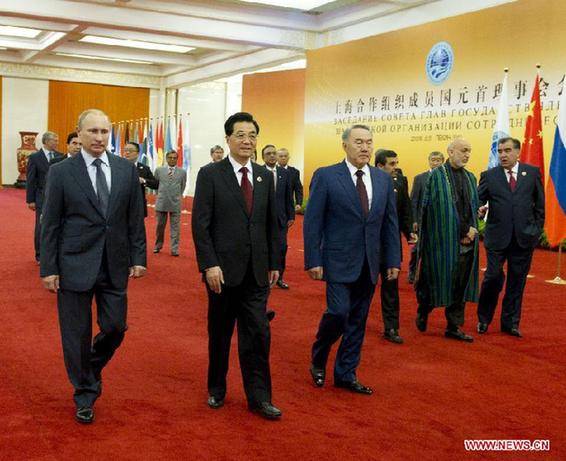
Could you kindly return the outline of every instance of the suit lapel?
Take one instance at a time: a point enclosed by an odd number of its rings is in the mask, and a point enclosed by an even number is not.
[[[86,164],[81,153],[80,153],[69,159],[73,167],[71,175],[72,174],[76,181],[87,197],[93,206],[103,218],[104,215],[99,205],[98,200],[87,170]]]
[[[229,191],[235,198],[239,204],[246,215],[247,215],[247,210],[245,202],[237,179],[231,164],[227,157],[222,161],[220,171],[223,179],[226,184]],[[249,181],[253,181],[254,178],[248,177]],[[253,167],[252,163],[252,172],[249,173],[254,175]],[[255,198],[256,187],[254,187],[254,197]]]
[[[377,173],[375,169],[370,168],[370,174],[372,186],[372,203],[368,214],[368,218],[373,213],[374,213],[378,205],[378,200],[375,198],[379,195],[379,190],[381,185],[377,177]]]
[[[515,194],[522,186],[524,182],[525,184],[527,177],[527,173],[526,169],[522,163],[519,163],[518,171],[517,176],[517,181],[515,190]]]
[[[506,171],[502,166],[498,166],[497,169],[496,174],[496,178],[499,183],[504,190],[510,195],[512,194],[507,176],[508,176],[507,172]]]
[[[346,193],[346,194],[351,202],[353,207],[358,213],[362,218],[362,209],[360,199],[357,192],[352,179],[350,176],[350,172],[344,160],[340,167],[338,174],[338,181],[340,182]]]

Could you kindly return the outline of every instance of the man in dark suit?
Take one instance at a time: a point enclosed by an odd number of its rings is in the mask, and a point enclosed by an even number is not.
[[[124,157],[135,164],[138,173],[140,185],[140,189],[142,193],[144,209],[144,217],[148,217],[147,208],[146,187],[156,190],[159,186],[159,181],[155,179],[155,178],[149,167],[138,161],[140,149],[138,144],[134,142],[128,142],[124,147]]]
[[[422,197],[431,171],[435,168],[441,165],[444,161],[444,155],[438,151],[433,151],[428,155],[429,170],[419,174],[414,178],[410,197],[412,206],[413,225],[412,223],[413,232],[418,232],[418,223],[420,218]],[[415,244],[411,250],[408,279],[409,279],[409,283],[413,283],[415,278],[417,266],[417,247]]]
[[[40,272],[45,288],[57,293],[58,308],[64,358],[69,378],[74,387],[75,417],[79,423],[91,423],[94,418],[93,404],[102,392],[101,374],[103,369],[123,340],[126,329],[127,295],[128,277],[142,277],[146,270],[146,243],[143,219],[143,205],[136,168],[129,161],[105,152],[111,127],[107,114],[97,109],[90,109],[80,114],[77,130],[82,146],[81,153],[55,165],[50,169],[47,181],[46,198],[42,219],[41,243],[42,247]],[[97,322],[101,331],[92,339],[91,305],[94,296],[97,304]]]
[[[67,157],[72,157],[76,155],[81,152],[81,143],[78,136],[77,132],[73,132],[68,134],[67,139]]]
[[[281,411],[272,404],[271,378],[269,365],[270,331],[265,309],[270,288],[278,280],[280,265],[280,251],[273,175],[264,168],[250,161],[257,144],[259,126],[250,113],[240,112],[228,118],[224,125],[229,154],[224,160],[201,167],[197,177],[192,214],[192,229],[199,269],[203,274],[209,300],[208,313],[209,355],[208,384],[208,405],[215,410],[223,406],[226,392],[226,377],[228,369],[231,337],[237,319],[239,357],[249,409],[268,419],[280,419]]]
[[[374,391],[357,380],[356,371],[359,364],[367,317],[380,267],[385,266],[389,281],[398,277],[400,263],[400,243],[393,186],[390,175],[368,165],[373,151],[372,133],[366,125],[355,125],[343,131],[342,146],[346,154],[346,161],[316,170],[311,183],[310,194],[304,221],[305,268],[313,280],[326,280],[327,307],[321,319],[312,351],[311,375],[316,386],[324,386],[328,356],[333,345],[338,339],[342,338],[336,357],[334,372],[334,385],[358,393],[369,395]]]
[[[521,146],[519,140],[507,137],[498,140],[498,152],[500,165],[481,173],[479,185],[479,200],[486,205],[479,208],[482,215],[488,210],[484,241],[487,257],[487,268],[482,284],[478,306],[478,333],[485,334],[492,320],[505,279],[503,266],[507,261],[507,283],[502,303],[501,320],[501,331],[516,337],[522,337],[519,327],[523,293],[532,258],[533,251],[542,232],[544,221],[545,203],[543,187],[538,167],[518,162]]]
[[[272,174],[274,178],[275,192],[278,219],[281,254],[281,268],[277,284],[278,288],[287,289],[290,287],[283,279],[283,275],[286,267],[287,239],[288,229],[294,224],[295,216],[295,212],[292,201],[292,195],[289,171],[277,165],[277,151],[274,145],[267,144],[262,150],[262,156],[265,166]]]
[[[35,224],[34,237],[35,259],[39,264],[40,254],[40,241],[41,217],[44,199],[45,182],[50,165],[58,162],[64,159],[64,155],[56,151],[59,140],[57,134],[53,132],[48,131],[43,134],[42,139],[43,147],[28,157],[26,187],[26,200],[29,209],[35,211]]]
[[[296,168],[292,166],[288,165],[289,159],[290,157],[288,149],[284,148],[277,149],[277,159],[278,165],[284,168],[289,172],[290,178],[292,195],[295,205],[295,211],[299,211],[301,209],[303,201],[303,186],[301,182],[300,175],[300,171]]]
[[[378,168],[392,177],[395,196],[398,222],[400,231],[406,238],[409,243],[416,243],[417,239],[416,235],[412,230],[412,226],[413,220],[411,210],[411,204],[408,193],[408,187],[406,178],[398,173],[398,166],[399,160],[395,151],[382,149],[376,156],[375,164]],[[382,266],[380,271],[381,273],[381,287],[380,292],[382,316],[384,324],[384,338],[392,343],[402,344],[403,340],[399,333],[399,320],[400,304],[399,297],[398,278],[390,280],[387,277],[387,268]]]

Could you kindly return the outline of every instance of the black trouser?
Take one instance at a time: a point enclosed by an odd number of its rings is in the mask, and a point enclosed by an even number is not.
[[[418,258],[418,245],[414,244],[416,245],[412,245],[410,253],[410,258],[408,272],[408,277],[409,283],[413,283],[416,277]]]
[[[447,330],[455,331],[464,324],[465,303],[464,299],[466,290],[468,285],[474,260],[474,252],[472,248],[467,252],[459,255],[452,283],[452,303],[445,307],[445,315],[447,322]],[[418,297],[419,303],[418,312],[425,315],[429,314],[433,308],[428,301],[426,274],[424,279],[421,275],[419,282]]]
[[[36,203],[35,214],[34,240],[35,259],[38,261],[40,260],[40,244],[41,224],[41,220],[42,206]]]
[[[399,298],[398,279],[390,280],[387,279],[387,268],[381,267],[380,271],[381,283],[380,291],[382,316],[385,330],[395,329],[399,330],[399,319],[400,305]]]
[[[208,389],[209,394],[223,400],[226,393],[226,377],[228,370],[231,339],[237,319],[238,351],[245,392],[249,403],[271,402],[271,381],[269,363],[270,341],[270,330],[266,312],[266,305],[270,286],[257,286],[250,263],[245,277],[240,285],[232,287],[223,285],[220,295],[212,292],[206,283],[209,301],[208,320],[209,348]]]
[[[108,276],[105,261],[102,266],[94,286],[91,290],[82,292],[60,289],[58,293],[58,308],[64,358],[68,376],[75,389],[74,398],[77,407],[92,406],[97,398],[100,387],[101,372],[123,340],[127,326],[126,322],[127,308],[127,290],[114,288]],[[92,315],[91,311],[93,296],[96,300],[97,308],[97,322],[101,331],[92,340]]]
[[[507,261],[507,283],[502,303],[501,320],[501,327],[508,329],[518,326],[520,322],[523,293],[532,259],[533,247],[525,248],[520,247],[513,236],[511,241],[507,248],[500,250],[492,250],[486,249],[487,259],[487,269],[482,284],[478,306],[478,322],[489,324],[492,322],[499,296],[505,281],[505,275],[503,271],[503,266]]]
[[[286,226],[279,229],[280,241],[281,264],[281,268],[279,280],[283,280],[283,275],[285,271],[286,265],[286,256],[288,248],[287,241],[288,227]]]

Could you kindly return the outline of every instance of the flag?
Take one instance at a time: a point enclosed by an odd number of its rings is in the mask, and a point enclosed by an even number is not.
[[[149,131],[147,141],[147,150],[149,162],[149,166],[152,171],[155,169],[154,152],[153,132],[152,127],[152,121],[150,118],[149,125]]]
[[[183,140],[182,119],[180,115],[179,118],[179,126],[177,136],[177,150],[176,148],[178,155],[177,166],[182,167],[184,163],[183,160]]]
[[[550,247],[556,246],[566,238],[566,80],[563,87],[561,96],[553,149],[550,164],[548,181],[546,185],[545,220],[545,230]]]
[[[163,150],[164,146],[163,127],[163,119],[159,121],[158,126],[156,138],[157,161],[157,166],[162,166],[163,164],[163,156],[164,158]]]
[[[108,151],[114,154],[116,154],[116,145],[115,130],[116,126],[112,124],[110,134],[108,147]]]
[[[126,143],[130,141],[129,136],[129,128],[130,122],[128,121],[126,121],[124,137],[124,143]]]
[[[172,147],[171,136],[171,118],[170,115],[167,119],[167,124],[165,130],[164,148],[164,152],[165,154],[173,149]]]
[[[114,153],[119,156],[121,156],[121,151],[122,153],[121,146],[121,124],[118,124],[116,132],[115,145],[115,149]]]
[[[185,124],[183,144],[183,167],[187,172],[188,176],[190,172],[191,162],[191,150],[190,146],[189,125],[189,121],[187,116]]]
[[[545,184],[543,147],[543,138],[541,114],[540,89],[539,83],[540,77],[538,73],[537,74],[527,117],[524,139],[520,155],[520,161],[538,167],[541,174],[542,183]]]
[[[510,129],[509,120],[508,97],[508,82],[507,84],[508,76],[507,72],[506,70],[501,87],[496,123],[492,137],[491,149],[488,162],[488,169],[492,168],[499,165],[499,158],[497,150],[498,142],[501,138],[509,137]]]
[[[138,131],[139,131],[138,126],[138,122],[137,120],[133,122],[133,132],[132,139],[129,140],[132,141],[138,144],[140,144],[139,140],[139,136]]]

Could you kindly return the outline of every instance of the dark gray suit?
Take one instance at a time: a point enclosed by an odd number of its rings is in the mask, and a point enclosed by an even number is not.
[[[77,407],[92,406],[98,395],[100,387],[101,371],[122,341],[126,330],[127,290],[129,267],[137,265],[146,267],[146,245],[142,197],[135,165],[128,161],[110,154],[108,158],[111,174],[110,196],[107,210],[102,211],[82,153],[54,165],[49,172],[42,218],[41,241],[41,276],[59,275],[58,307],[65,363],[69,377],[75,389],[75,400]],[[94,296],[97,304],[97,320],[101,330],[92,341],[91,303]]]
[[[42,208],[44,199],[45,182],[50,165],[58,162],[66,158],[60,153],[54,151],[52,160],[48,162],[45,152],[41,149],[28,157],[26,185],[26,204],[35,203],[35,220],[34,239],[35,257],[39,262],[40,248],[40,229]]]
[[[503,265],[507,260],[507,283],[502,304],[501,327],[508,330],[519,327],[521,313],[523,292],[531,262],[533,251],[543,230],[545,206],[544,193],[539,168],[520,162],[518,170],[515,192],[511,191],[506,171],[503,167],[499,166],[481,173],[478,190],[480,201],[484,203],[489,202],[489,208],[484,238],[484,243],[487,255],[487,268],[482,285],[478,305],[478,318],[481,323],[489,324],[492,320],[505,279]]]

